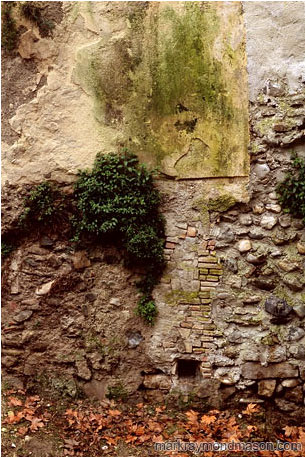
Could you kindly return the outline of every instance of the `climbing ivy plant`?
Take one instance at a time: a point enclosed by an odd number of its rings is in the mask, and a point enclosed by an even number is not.
[[[277,190],[279,201],[282,206],[284,211],[291,214],[295,217],[305,219],[305,162],[304,158],[301,158],[294,154],[291,161],[291,167],[290,171],[286,174],[285,179],[277,186]]]
[[[14,50],[17,45],[18,39],[18,32],[15,20],[13,16],[13,10],[17,2],[10,2],[6,1],[1,3],[1,48],[10,53]]]
[[[55,224],[58,220],[63,212],[64,208],[64,197],[52,183],[45,181],[35,186],[29,193],[24,202],[24,208],[19,220],[19,225],[27,229],[34,226],[32,225],[48,226]]]
[[[137,313],[145,319],[148,323],[153,324],[157,314],[157,309],[152,297],[152,289],[158,281],[164,266],[163,246],[164,242],[164,219],[159,211],[160,193],[154,186],[153,175],[144,165],[139,164],[138,158],[133,154],[125,151],[120,154],[98,154],[92,170],[80,171],[75,187],[75,196],[78,213],[74,220],[75,234],[75,242],[87,235],[93,235],[101,241],[111,242],[121,245],[124,249],[127,265],[140,266],[146,271],[143,280],[138,283],[142,296],[138,304]]]
[[[116,244],[124,249],[126,266],[139,266],[144,273],[142,280],[137,285],[142,294],[137,307],[137,314],[150,324],[154,324],[157,314],[156,306],[152,297],[153,288],[158,282],[164,267],[164,258],[163,249],[165,236],[164,231],[164,219],[159,210],[160,198],[160,192],[154,187],[153,173],[147,170],[145,166],[140,164],[137,157],[126,151],[119,154],[98,154],[92,170],[79,171],[73,195],[68,196],[64,194],[53,184],[49,182],[43,182],[33,188],[29,193],[24,202],[24,208],[19,220],[19,227],[26,232],[33,229],[40,231],[48,229],[64,231],[68,229],[73,235],[72,241],[77,244],[96,241]]]

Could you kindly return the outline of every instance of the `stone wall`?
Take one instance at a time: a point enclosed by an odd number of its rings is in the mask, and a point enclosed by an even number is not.
[[[249,116],[250,143],[249,147],[250,175],[178,180],[162,177],[156,182],[163,196],[162,210],[166,218],[165,272],[154,293],[159,312],[156,326],[147,328],[134,312],[138,297],[135,282],[141,273],[124,269],[120,251],[113,247],[104,250],[89,246],[85,252],[72,252],[65,234],[34,235],[30,238],[18,240],[17,247],[3,263],[3,366],[8,380],[18,383],[51,385],[63,393],[74,395],[81,389],[89,395],[101,398],[114,387],[130,395],[153,399],[194,397],[217,407],[227,402],[263,402],[269,398],[282,411],[296,416],[303,397],[304,339],[304,240],[303,223],[282,211],[274,189],[289,168],[291,151],[303,154],[304,100],[300,31],[303,27],[302,2],[284,2],[243,2],[250,91]],[[98,123],[93,117],[91,97],[75,84],[73,73],[77,51],[88,46],[88,40],[97,42],[101,30],[118,41],[127,33],[126,17],[143,17],[145,7],[136,2],[132,6],[122,2],[103,2],[94,15],[84,10],[84,3],[76,9],[69,3],[63,4],[64,20],[56,29],[53,42],[63,44],[56,58],[48,54],[40,60],[35,42],[32,56],[42,74],[47,74],[47,84],[39,90],[32,100],[20,105],[9,122],[19,138],[4,136],[3,230],[13,238],[24,195],[34,181],[47,178],[59,183],[65,193],[71,192],[77,166],[91,163],[98,148],[107,149],[122,144],[118,125]],[[239,2],[234,2],[234,11],[242,14]],[[41,139],[37,131],[46,132],[47,124],[51,130]],[[79,134],[72,140],[71,125]],[[4,80],[10,75],[8,64],[5,69]],[[65,153],[79,148],[79,152],[72,155]],[[276,55],[270,51],[277,45]]]

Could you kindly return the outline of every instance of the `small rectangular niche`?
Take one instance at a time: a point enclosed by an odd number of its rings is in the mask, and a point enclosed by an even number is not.
[[[177,360],[177,373],[178,377],[186,378],[186,377],[190,378],[194,378],[200,374],[200,372],[199,368],[200,362],[195,360],[190,360],[181,359]]]

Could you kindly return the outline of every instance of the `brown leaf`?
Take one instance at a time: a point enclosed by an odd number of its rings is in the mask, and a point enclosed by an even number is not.
[[[145,435],[141,435],[138,439],[140,443],[143,443],[147,441],[151,440],[151,436],[148,434],[143,434]]]
[[[283,428],[285,436],[288,437],[290,437],[294,435],[295,436],[298,432],[298,427],[294,426],[285,426],[287,427]]]
[[[64,415],[69,416],[76,416],[77,412],[72,410],[73,409],[67,409],[64,414]]]
[[[258,412],[259,408],[258,404],[250,403],[246,406],[248,407],[243,411],[241,412],[244,414],[248,415],[252,415],[254,413]]]
[[[147,422],[147,425],[150,431],[154,431],[154,432],[158,433],[162,432],[163,428],[160,425],[160,424],[149,419]]]
[[[140,426],[136,428],[135,433],[137,436],[140,436],[144,434],[145,430],[144,426]]]
[[[210,425],[210,424],[215,422],[216,421],[216,417],[212,415],[211,416],[203,415],[201,418],[201,423],[203,423],[205,425]]]
[[[198,413],[192,410],[188,411],[187,410],[186,415],[188,419],[188,422],[194,424],[198,422]]]
[[[79,445],[79,442],[75,441],[77,440],[71,439],[65,439],[64,441],[66,449],[67,448],[72,449],[76,446]]]
[[[259,429],[254,425],[247,425],[247,431],[245,433],[247,437],[250,437],[251,433],[256,431]]]
[[[31,421],[30,429],[31,431],[35,431],[39,428],[44,427],[44,423],[43,423],[42,419],[35,417],[36,418],[32,418]]]
[[[28,427],[20,427],[17,432],[18,435],[22,436],[26,435],[26,434],[28,431]]]
[[[26,416],[31,416],[35,415],[35,409],[28,408],[24,408],[22,411],[25,417]]]
[[[113,417],[120,416],[121,414],[122,413],[118,410],[111,410],[111,408],[108,412],[110,416],[111,415]]]
[[[12,424],[20,422],[20,421],[24,416],[23,412],[17,412],[16,416],[13,411],[9,411],[7,417],[4,421],[6,423]]]
[[[158,436],[153,435],[152,437],[152,441],[153,443],[157,442],[161,442],[163,441],[163,437],[162,435],[158,435]]]
[[[9,400],[9,405],[12,406],[22,406],[22,401],[19,399],[15,397],[10,397]]]
[[[117,440],[113,438],[105,436],[103,436],[108,444],[111,445],[115,445],[117,444]]]
[[[128,443],[126,444],[133,442],[134,442],[138,439],[137,436],[133,436],[129,434],[129,435],[126,436],[125,443]]]
[[[27,397],[24,405],[26,406],[24,407],[33,407],[40,399],[40,397],[36,395],[34,396]]]

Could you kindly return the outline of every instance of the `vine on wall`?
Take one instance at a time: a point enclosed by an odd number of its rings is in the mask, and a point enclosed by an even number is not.
[[[285,177],[285,179],[279,184],[277,188],[277,192],[279,197],[279,201],[282,207],[283,207],[283,211],[291,214],[295,217],[305,219],[305,159],[299,157],[295,154],[296,155],[292,155],[291,166],[290,170]]]
[[[142,294],[136,312],[150,324],[153,324],[158,313],[152,295],[153,288],[158,282],[164,267],[164,254],[163,250],[165,236],[164,229],[165,225],[164,218],[160,212],[159,207],[161,199],[159,191],[154,187],[153,173],[147,170],[145,166],[140,164],[136,155],[124,151],[120,154],[98,154],[92,170],[79,171],[78,179],[75,185],[74,194],[70,197],[64,196],[52,183],[44,182],[32,189],[24,203],[24,210],[20,219],[20,224],[23,230],[33,229],[37,226],[59,228],[58,223],[66,222],[70,217],[70,230],[73,235],[72,241],[77,245],[90,241],[92,243],[112,243],[122,248],[125,255],[125,262],[127,266],[139,267],[144,273],[142,280],[137,284]]]

